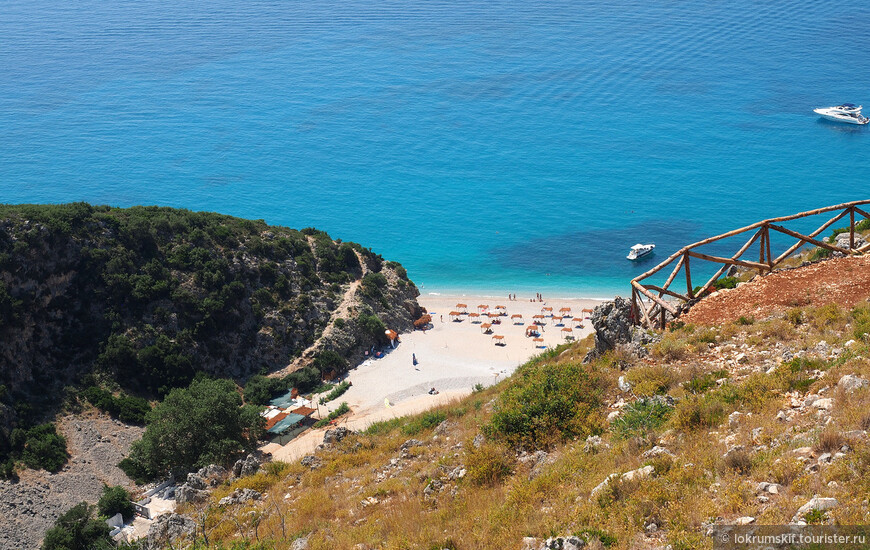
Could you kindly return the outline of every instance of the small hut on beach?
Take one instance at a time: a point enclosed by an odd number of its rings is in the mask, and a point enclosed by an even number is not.
[[[512,315],[511,316],[511,321],[516,325],[522,325],[524,322],[522,314],[514,314]]]
[[[462,317],[462,313],[458,311],[451,311],[449,314],[450,320],[453,322],[460,322],[463,320]]]
[[[466,314],[467,312],[467,304],[461,303],[457,303],[456,306],[456,310],[461,314]]]

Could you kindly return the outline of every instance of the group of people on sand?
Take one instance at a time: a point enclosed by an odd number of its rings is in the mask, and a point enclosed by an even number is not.
[[[533,299],[530,298],[529,302],[542,302],[544,301],[542,296],[540,293],[536,293],[536,297]],[[517,299],[516,294],[509,294],[508,296],[508,300],[511,301],[517,301]]]

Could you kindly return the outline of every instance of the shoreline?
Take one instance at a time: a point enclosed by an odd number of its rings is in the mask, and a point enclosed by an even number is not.
[[[432,329],[400,334],[401,343],[379,359],[368,359],[350,370],[345,378],[353,384],[344,395],[319,407],[322,418],[346,401],[352,411],[337,420],[336,424],[356,430],[364,429],[373,422],[418,413],[470,394],[477,384],[487,387],[505,379],[531,358],[566,341],[566,334],[579,341],[593,332],[584,309],[591,310],[605,300],[556,298],[544,297],[544,301],[533,301],[518,294],[517,300],[508,300],[506,292],[501,298],[476,294],[450,295],[421,295],[417,300],[432,316]],[[310,429],[283,446],[271,443],[260,448],[272,453],[275,460],[294,460],[313,451],[321,442],[324,429]],[[492,319],[486,316],[462,316],[460,320],[451,320],[450,315],[458,303],[466,303],[468,313],[477,313],[479,305],[488,305],[492,312],[496,306],[505,306],[508,314]],[[526,335],[526,329],[533,321],[533,315],[552,315],[542,318],[545,324],[536,341]],[[572,317],[558,321],[559,310],[570,307]],[[492,334],[485,334],[484,324],[496,319],[501,323],[491,325]],[[522,315],[522,325],[519,318],[512,319],[511,315]],[[429,394],[432,387],[439,393]]]

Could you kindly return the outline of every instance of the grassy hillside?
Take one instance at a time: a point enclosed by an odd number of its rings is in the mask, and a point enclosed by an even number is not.
[[[241,380],[254,374],[283,368],[298,358],[327,370],[339,370],[383,336],[383,322],[398,330],[409,330],[417,312],[416,289],[403,268],[354,243],[336,241],[314,229],[295,230],[222,215],[156,207],[114,208],[79,203],[63,205],[0,205],[0,403],[0,452],[8,448],[10,429],[50,415],[77,387],[100,385],[149,398],[162,397],[170,388],[186,386],[198,372]],[[335,312],[340,306],[347,318],[337,319]],[[329,350],[328,361],[317,359]],[[129,409],[123,401],[118,410]]]
[[[867,496],[870,492],[870,386],[848,380],[870,379],[870,305],[864,303],[849,311],[835,306],[796,308],[763,320],[745,319],[715,327],[685,326],[663,335],[642,358],[614,351],[586,365],[580,362],[590,341],[559,349],[529,362],[507,381],[452,404],[422,415],[380,423],[323,450],[303,464],[272,463],[263,473],[218,487],[207,504],[180,509],[201,521],[200,543],[211,548],[293,548],[294,540],[307,536],[308,548],[477,549],[539,547],[546,537],[574,534],[588,539],[591,548],[711,548],[710,526],[739,523],[778,524],[792,522],[856,525],[870,522]],[[262,500],[224,507],[216,506],[217,501],[241,486],[264,492]],[[836,498],[836,507],[796,514],[814,495]]]

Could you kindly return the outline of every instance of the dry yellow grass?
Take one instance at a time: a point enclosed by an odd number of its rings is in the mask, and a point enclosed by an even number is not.
[[[814,494],[837,497],[841,505],[827,515],[828,521],[857,524],[869,521],[866,496],[870,490],[870,446],[865,438],[837,438],[837,433],[870,428],[870,387],[846,394],[835,387],[842,374],[870,375],[870,346],[858,341],[835,358],[826,357],[816,362],[780,364],[769,350],[815,346],[823,338],[832,346],[842,346],[851,336],[852,313],[834,308],[802,309],[798,328],[780,317],[700,332],[690,327],[667,333],[651,358],[640,360],[621,354],[604,357],[593,366],[609,389],[603,398],[606,405],[633,395],[618,393],[613,382],[622,374],[635,384],[636,395],[669,394],[679,400],[666,422],[642,437],[615,438],[606,428],[596,449],[580,439],[554,445],[540,462],[491,438],[477,449],[472,442],[493,417],[494,403],[510,380],[440,409],[447,421],[437,432],[432,426],[408,436],[403,425],[420,425],[414,418],[373,427],[370,433],[353,436],[319,455],[322,466],[312,470],[297,464],[270,466],[270,470],[214,490],[206,523],[211,548],[247,541],[247,548],[289,549],[296,536],[309,535],[309,549],[519,548],[522,538],[584,533],[593,540],[590,548],[653,548],[670,544],[676,549],[713,548],[703,526],[712,522],[727,523],[742,515],[754,516],[757,523],[783,524]],[[790,390],[799,393],[824,391],[836,404],[828,416],[807,410],[786,421],[775,418],[780,410],[790,410]],[[853,450],[816,472],[808,471],[793,449],[815,445],[818,452],[834,452],[847,442]],[[262,501],[232,509],[215,508],[216,501],[240,486],[265,492]],[[651,478],[614,482],[593,497],[591,491],[611,474],[621,474],[645,465],[656,468]],[[579,361],[591,344],[583,341],[544,360],[553,368]],[[760,500],[754,489],[760,480],[781,484],[779,493]],[[689,395],[682,385],[709,373],[709,383],[693,385],[698,395]],[[655,444],[665,447],[675,456],[641,457]],[[728,416],[733,410],[745,413],[735,426],[729,426]],[[411,436],[424,442],[403,452],[400,448]],[[741,364],[730,358],[743,349],[750,360]],[[723,366],[729,371],[725,385],[716,384]],[[739,444],[744,450],[726,459],[726,451]],[[205,506],[183,510],[192,515],[202,514]],[[464,467],[465,477],[454,475]]]

